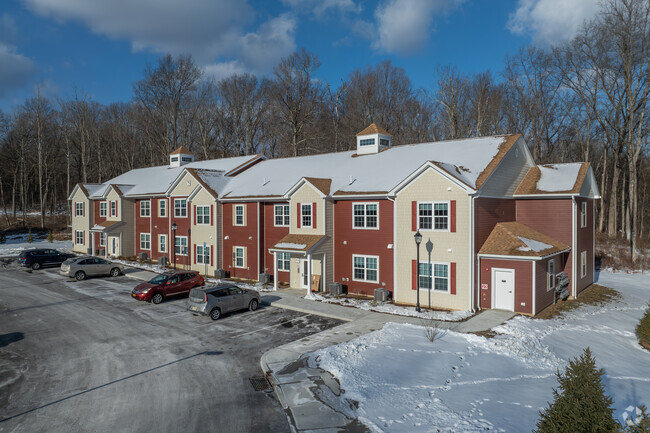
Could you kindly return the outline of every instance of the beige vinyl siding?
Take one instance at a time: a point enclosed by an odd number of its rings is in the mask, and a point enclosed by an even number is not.
[[[133,221],[123,220],[121,217],[123,209],[122,208],[122,201],[120,196],[115,190],[111,188],[106,198],[107,208],[107,212],[106,221],[124,221],[128,223],[133,223]],[[111,202],[117,202],[117,211],[116,216],[112,216],[111,211]]]
[[[71,225],[73,245],[73,251],[86,254],[91,246],[90,232],[89,230],[93,221],[94,210],[91,206],[91,201],[86,197],[81,188],[77,188],[77,190],[73,196],[71,202],[72,215],[71,218]],[[75,243],[75,231],[84,231],[84,244],[82,245]],[[77,202],[84,203],[84,216],[76,216],[75,205]]]
[[[184,172],[184,173],[181,179],[173,189],[170,194],[172,197],[177,196],[189,196],[199,184],[188,172]],[[173,199],[170,205],[172,205],[171,210],[173,213]]]
[[[290,287],[295,288],[302,288],[302,281],[301,268],[302,260],[307,258],[301,254],[295,254],[297,255],[292,255],[290,265]],[[312,275],[322,275],[322,264],[321,255],[312,256]],[[321,289],[326,286],[323,285],[323,279],[321,278],[320,285]]]
[[[481,188],[481,195],[495,197],[512,197],[514,193],[528,171],[534,164],[529,152],[526,144],[523,138],[519,138],[502,160],[497,168],[487,180]]]
[[[412,201],[456,201],[456,232],[421,231],[423,238],[420,247],[420,262],[428,262],[428,256],[425,245],[429,239],[434,243],[431,262],[456,263],[456,295],[431,291],[431,306],[438,308],[464,310],[468,309],[471,286],[470,275],[470,260],[469,251],[470,247],[469,216],[470,198],[464,190],[432,169],[428,169],[397,194],[395,203],[396,211],[396,233],[395,244],[396,266],[396,284],[394,296],[397,303],[416,304],[416,291],[412,289],[412,261],[416,259],[416,245],[414,241],[415,232],[411,230],[412,226]],[[421,306],[428,306],[428,291],[421,290],[420,295]]]
[[[291,222],[290,227],[290,233],[294,234],[317,235],[325,235],[325,201],[318,192],[310,184],[304,184],[292,195],[289,203],[290,205],[290,218]],[[298,203],[305,204],[311,204],[316,203],[316,229],[302,227],[302,223],[300,228],[297,227],[297,218],[300,217],[297,213],[297,207]],[[312,227],[313,225],[313,214],[312,216]]]
[[[212,225],[195,224],[195,219],[193,218],[191,226],[192,240],[192,255],[191,262],[195,264],[190,268],[204,274],[206,268],[204,264],[198,264],[194,263],[196,250],[195,245],[201,245],[205,242],[208,249],[212,246],[212,266],[207,265],[208,275],[213,275],[217,268],[216,264],[217,244],[215,224],[216,218],[215,211],[216,205],[214,200],[210,194],[202,187],[197,194],[193,197],[191,204],[192,208],[192,215],[194,215],[194,206],[210,206],[211,217]]]

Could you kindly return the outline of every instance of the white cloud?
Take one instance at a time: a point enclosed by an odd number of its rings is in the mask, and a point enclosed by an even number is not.
[[[519,0],[516,10],[510,15],[507,27],[514,34],[530,35],[535,43],[543,45],[550,45],[570,38],[577,32],[584,21],[592,18],[599,9],[598,0]]]
[[[282,0],[283,3],[300,12],[313,12],[314,15],[321,16],[330,10],[334,10],[342,12],[361,12],[361,6],[356,4],[353,0]]]
[[[206,71],[223,73],[228,70],[259,72],[267,69],[295,49],[295,21],[288,15],[269,19],[252,32],[245,31],[254,23],[255,13],[246,0],[185,0],[181,3],[177,0],[56,0],[22,0],[35,13],[61,21],[73,21],[82,23],[95,33],[130,41],[133,51],[148,51],[173,54],[190,53],[199,65],[207,65]]]
[[[375,14],[377,30],[373,47],[382,51],[398,53],[412,53],[422,48],[428,39],[432,30],[432,22],[436,13],[441,14],[449,12],[465,0],[390,0],[375,10]]]
[[[17,27],[12,17],[5,13],[0,16],[0,99],[6,96],[12,91],[25,85],[30,79],[34,73],[35,67],[33,60],[19,53],[12,42],[17,38],[18,32]]]

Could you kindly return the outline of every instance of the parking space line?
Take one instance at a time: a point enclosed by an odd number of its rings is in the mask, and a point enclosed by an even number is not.
[[[267,329],[273,328],[284,324],[292,322],[294,320],[309,316],[310,315],[307,314],[293,318],[290,320],[281,322],[277,324],[264,327],[256,329],[257,330],[250,331],[243,333],[237,334],[231,337],[232,339],[239,337],[250,334]]]

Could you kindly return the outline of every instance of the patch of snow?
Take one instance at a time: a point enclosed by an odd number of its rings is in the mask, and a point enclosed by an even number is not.
[[[391,314],[403,316],[418,317],[425,319],[429,318],[444,321],[461,321],[473,315],[471,311],[428,311],[424,310],[418,313],[414,307],[405,307],[387,303],[383,304],[378,304],[373,306],[371,301],[351,298],[334,298],[323,296],[319,294],[313,294],[314,299],[322,302],[342,305],[357,308],[364,310]]]
[[[307,244],[302,244],[286,242],[282,242],[275,245],[275,249],[276,248],[282,249],[280,248],[295,249],[301,250],[305,248],[306,248]]]
[[[541,175],[537,183],[537,187],[538,191],[551,192],[568,191],[573,189],[577,176],[582,164],[578,163],[571,163],[569,164],[541,165],[539,167]]]
[[[522,251],[531,251],[540,252],[549,248],[552,248],[552,245],[547,244],[540,241],[535,240],[519,236],[517,237],[527,246],[522,246],[517,248],[517,250]]]
[[[51,243],[44,239],[38,240],[36,239],[31,243],[26,242],[28,234],[14,235],[10,235],[6,237],[6,243],[0,245],[0,257],[14,257],[19,255],[22,251],[37,248],[51,248],[66,252],[72,252],[73,245],[71,241],[63,241],[55,240]]]
[[[614,398],[615,417],[621,421],[628,406],[650,405],[650,352],[643,350],[638,343],[635,328],[650,300],[650,286],[646,275],[601,272],[598,283],[619,290],[622,299],[600,306],[584,306],[570,312],[563,318],[544,320],[518,316],[494,329],[498,335],[492,339],[449,331],[431,344],[424,335],[425,328],[413,325],[388,323],[383,329],[348,342],[322,349],[311,354],[310,363],[331,372],[340,382],[346,398],[360,402],[356,415],[375,432],[430,432],[433,426],[440,432],[481,432],[486,430],[512,432],[531,431],[539,418],[539,412],[553,399],[552,390],[558,386],[555,374],[558,369],[563,370],[569,359],[579,356],[585,347],[590,347],[599,368],[604,368],[606,392]]]

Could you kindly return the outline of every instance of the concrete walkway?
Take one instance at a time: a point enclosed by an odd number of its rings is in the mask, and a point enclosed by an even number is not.
[[[380,329],[388,322],[407,323],[423,326],[423,319],[367,311],[355,308],[304,299],[305,290],[286,289],[275,292],[262,292],[262,304],[343,320],[347,323],[275,348],[263,354],[260,361],[261,367],[271,382],[282,406],[290,416],[295,432],[367,432],[367,428],[356,420],[354,404],[343,397],[337,381],[327,371],[308,365],[308,358],[306,354],[325,347],[349,341],[362,335]],[[460,332],[475,332],[488,330],[513,317],[514,313],[495,310],[486,310],[463,322],[436,322],[440,327]]]

